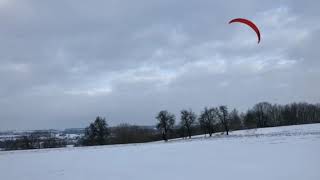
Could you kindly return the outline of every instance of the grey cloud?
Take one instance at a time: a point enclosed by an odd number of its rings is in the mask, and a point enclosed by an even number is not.
[[[48,128],[83,127],[97,115],[107,116],[113,125],[123,122],[141,124],[154,124],[155,113],[163,108],[177,113],[182,108],[193,108],[196,112],[205,106],[225,104],[245,110],[256,102],[265,100],[278,103],[297,101],[319,102],[320,98],[317,93],[320,87],[317,78],[320,72],[316,42],[320,40],[319,33],[320,27],[316,22],[319,15],[317,8],[319,3],[313,1],[301,2],[284,0],[263,2],[253,0],[241,1],[241,4],[222,1],[152,1],[148,0],[134,1],[105,1],[83,2],[68,0],[63,2],[51,1],[17,1],[13,0],[0,3],[0,82],[0,129],[25,129]],[[246,17],[254,20],[262,30],[262,42],[257,46],[255,34],[249,29],[241,25],[227,23],[232,17]]]

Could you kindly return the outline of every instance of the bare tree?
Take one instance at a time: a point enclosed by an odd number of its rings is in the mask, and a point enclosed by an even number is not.
[[[233,109],[230,113],[229,115],[230,119],[230,123],[229,125],[231,130],[238,130],[242,128],[242,125],[241,118],[237,110],[235,109]]]
[[[227,106],[221,106],[219,107],[218,116],[223,127],[227,135],[229,135],[229,116]]]
[[[282,114],[281,115],[282,107],[279,105],[275,104],[271,106],[269,113],[269,118],[270,120],[269,125],[272,126],[279,126],[281,124]]]
[[[212,108],[208,109],[209,108],[205,107],[204,111],[202,111],[199,118],[199,122],[202,129],[203,129],[205,134],[208,133],[210,137],[211,137],[215,130],[215,125],[216,127],[218,117],[217,116],[217,110],[216,108]]]
[[[161,130],[163,140],[166,141],[168,140],[168,135],[169,131],[173,128],[175,121],[175,116],[167,111],[165,110],[161,111],[160,111],[156,117],[156,118],[158,121],[157,127],[160,131]]]
[[[257,120],[257,124],[258,128],[263,127],[271,126],[269,125],[270,117],[270,113],[272,105],[270,103],[266,102],[260,102],[253,107],[253,111],[255,112]]]
[[[197,117],[196,118],[196,114],[190,109],[191,110],[182,110],[181,113],[181,126],[187,130],[188,136],[190,139],[191,137],[191,132],[192,126],[195,122]]]

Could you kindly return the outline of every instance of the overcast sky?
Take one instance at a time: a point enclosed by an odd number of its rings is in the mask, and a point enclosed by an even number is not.
[[[111,126],[124,122],[145,125],[154,125],[156,113],[165,108],[179,116],[179,111],[183,108],[191,108],[198,113],[205,106],[227,105],[231,108],[235,107],[243,111],[261,101],[284,104],[296,101],[301,101],[313,103],[320,102],[320,51],[319,46],[320,36],[319,11],[320,3],[316,1],[252,1],[240,1],[186,0],[98,0],[90,1],[68,0],[61,1],[43,0],[0,0],[0,130],[84,127],[98,115],[105,116]],[[228,24],[229,20],[239,17],[249,18],[261,29],[262,39],[258,46],[256,34],[249,27],[239,24]]]

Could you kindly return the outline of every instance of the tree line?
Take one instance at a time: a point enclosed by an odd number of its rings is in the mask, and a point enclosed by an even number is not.
[[[155,118],[156,122],[155,126],[145,126],[131,125],[126,123],[110,128],[105,118],[99,116],[85,129],[83,137],[78,140],[75,146],[89,146],[115,144],[140,143],[163,140],[166,141],[173,138],[190,138],[195,135],[205,134],[210,137],[215,133],[219,132],[228,135],[230,131],[246,129],[270,127],[289,125],[293,125],[315,123],[320,123],[320,104],[300,103],[294,103],[283,105],[273,104],[266,102],[261,102],[256,104],[245,112],[240,112],[236,109],[229,110],[228,106],[223,105],[216,107],[206,107],[198,114],[190,109],[184,109],[180,111],[178,123],[176,116],[172,113],[166,110],[162,110],[156,114]],[[14,150],[29,149],[65,147],[67,144],[66,140],[53,137],[48,133],[40,132],[34,132],[24,136],[10,140],[0,141],[0,148],[7,150]]]
[[[278,126],[314,123],[320,123],[320,104],[298,103],[294,103],[283,105],[273,104],[266,102],[260,102],[245,112],[239,113],[238,109],[233,109],[230,111],[228,107],[224,105],[216,107],[205,107],[198,115],[190,109],[181,110],[180,115],[180,120],[176,125],[176,116],[165,109],[156,114],[156,129],[149,128],[127,124],[122,124],[118,126],[109,128],[105,118],[99,117],[85,129],[85,134],[78,144],[84,146],[114,144],[137,143],[161,140],[167,141],[172,138],[191,138],[193,135],[208,134],[210,138],[214,133],[221,132],[228,136],[230,131],[237,130]]]
[[[0,143],[0,148],[2,148],[5,150],[18,150],[35,149],[54,148],[66,147],[67,143],[64,139],[61,139],[51,136],[51,134],[47,132],[32,132],[34,133],[26,134],[26,135],[9,140],[6,140]]]

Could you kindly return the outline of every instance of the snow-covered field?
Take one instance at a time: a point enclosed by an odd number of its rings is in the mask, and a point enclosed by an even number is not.
[[[209,138],[198,136],[190,140],[175,139],[167,143],[159,142],[131,145],[122,145],[91,147],[22,151],[0,152],[0,180],[93,180],[97,179],[118,180],[162,180],[166,179],[175,180],[199,180],[204,179],[235,180],[320,180],[320,123],[311,125],[303,125],[240,131],[232,132],[230,136],[219,135]]]

